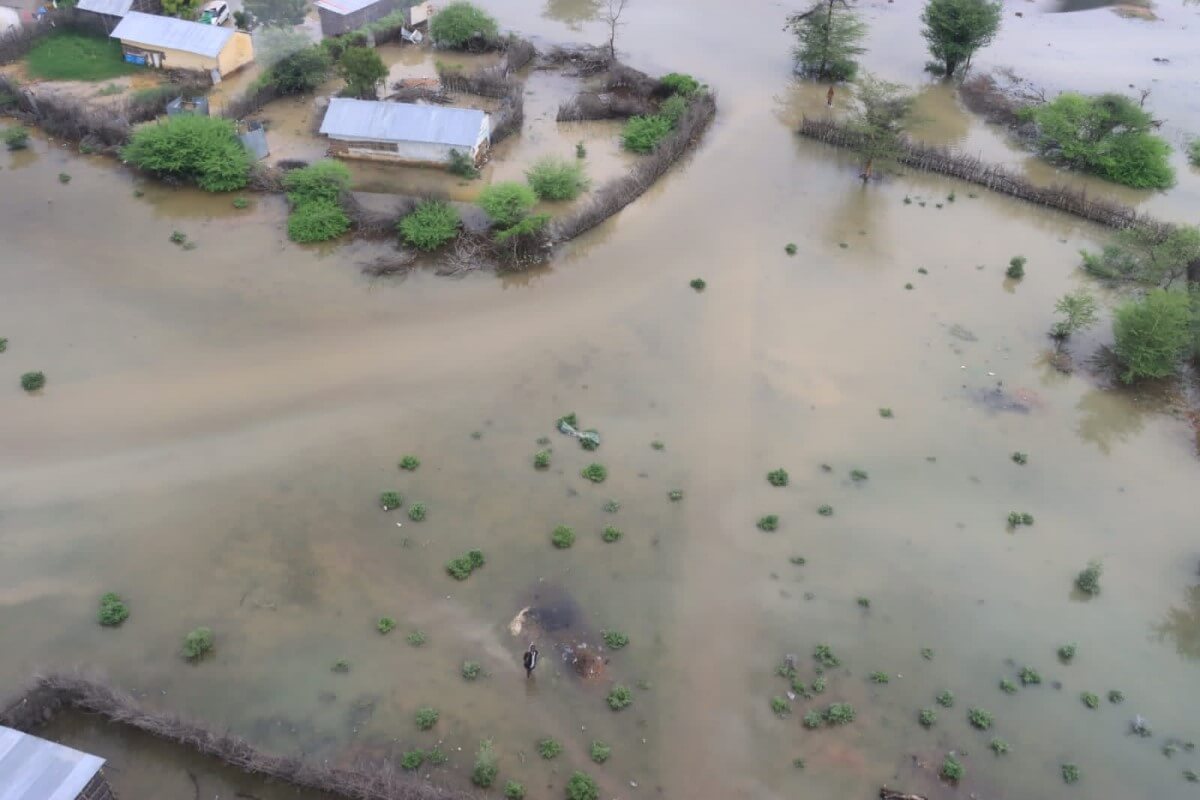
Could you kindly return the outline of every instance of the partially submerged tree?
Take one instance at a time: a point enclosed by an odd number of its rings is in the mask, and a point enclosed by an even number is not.
[[[488,14],[471,3],[461,1],[450,3],[436,13],[430,22],[429,29],[431,37],[439,47],[461,49],[468,47],[472,41],[494,39],[498,36],[499,30],[496,20]]]
[[[629,0],[608,0],[606,10],[602,17],[603,21],[608,27],[609,34],[608,40],[609,59],[616,60],[615,44],[618,28],[623,24],[620,20]]]
[[[1069,338],[1072,334],[1091,326],[1097,321],[1096,302],[1094,296],[1082,291],[1074,293],[1067,293],[1056,302],[1055,311],[1063,316],[1063,319],[1055,322],[1051,330],[1051,334],[1054,338],[1062,340]]]
[[[1184,279],[1190,287],[1200,288],[1200,226],[1178,226],[1170,229],[1164,235],[1141,228],[1126,229],[1118,233],[1112,243],[1105,245],[1099,253],[1081,251],[1084,267],[1089,273],[1108,280],[1135,283],[1170,289]]]
[[[867,27],[854,11],[847,0],[818,0],[806,11],[793,14],[788,18],[788,26],[798,39],[794,54],[796,72],[806,77],[822,80],[842,81],[854,79],[858,66],[855,57],[866,51],[861,42],[866,35]]]
[[[307,9],[307,0],[245,0],[244,6],[246,11],[261,25],[284,25],[293,26],[301,24],[304,20]]]
[[[1113,324],[1115,353],[1122,366],[1121,380],[1129,384],[1144,378],[1163,378],[1174,374],[1179,361],[1188,351],[1192,343],[1192,311],[1189,295],[1156,288],[1140,299],[1129,301],[1117,309]]]
[[[1002,6],[998,0],[929,0],[922,14],[923,29],[922,34],[927,41],[931,55],[939,62],[941,72],[947,77],[952,77],[960,67],[969,67],[971,58],[977,50],[989,44],[995,36],[1000,26]]]
[[[1037,125],[1037,149],[1048,159],[1136,188],[1167,188],[1174,183],[1174,173],[1169,163],[1170,147],[1166,141],[1150,132],[1155,125],[1152,116],[1133,100],[1120,94],[1108,93],[1092,97],[1065,91],[1049,103],[1027,107],[1020,112],[1020,117]]]
[[[388,70],[375,50],[367,47],[349,47],[342,54],[337,66],[338,73],[346,82],[346,93],[354,97],[372,99],[377,99],[377,85],[388,75]]]
[[[870,180],[879,164],[894,159],[903,144],[902,137],[905,127],[911,120],[915,99],[902,85],[879,79],[867,72],[856,81],[856,108],[847,121],[847,125],[858,135],[854,148],[860,155],[863,165],[860,175],[864,183]]]

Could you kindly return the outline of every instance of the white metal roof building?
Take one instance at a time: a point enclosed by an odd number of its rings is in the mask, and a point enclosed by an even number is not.
[[[77,9],[107,16],[124,17],[132,10],[133,0],[78,0],[76,5]]]
[[[0,725],[0,800],[110,800],[113,796],[101,771],[106,760]]]
[[[478,161],[490,143],[490,117],[485,111],[472,109],[341,98],[332,98],[319,131],[333,140],[332,151],[336,154],[362,158],[420,163],[444,164],[450,162],[450,151],[455,150]]]
[[[249,33],[220,26],[194,22],[129,10],[109,36],[122,42],[126,61],[158,68],[173,68],[208,71],[219,78],[253,61],[253,48]],[[117,2],[117,0],[94,0],[98,2]]]

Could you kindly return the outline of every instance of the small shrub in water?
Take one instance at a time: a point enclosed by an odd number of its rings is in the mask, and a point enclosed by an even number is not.
[[[241,210],[246,208],[249,206],[249,202],[246,198],[242,197],[236,197],[232,202],[232,206],[236,209]]]
[[[103,626],[117,626],[124,622],[129,616],[129,609],[118,594],[110,592],[102,596],[99,603],[98,622]]]
[[[449,163],[446,168],[451,174],[468,179],[473,179],[479,177],[480,173],[471,156],[456,149],[449,150]]]
[[[555,528],[551,536],[551,541],[556,548],[563,549],[569,548],[575,543],[575,532],[569,527],[560,525]]]
[[[648,116],[634,116],[627,120],[621,134],[622,145],[626,149],[636,153],[651,153],[665,137],[670,134],[672,127],[672,121],[663,115],[650,115]]]
[[[540,199],[553,201],[573,199],[588,188],[590,182],[584,173],[582,164],[554,158],[545,158],[536,162],[525,174],[530,186]]]
[[[480,744],[472,773],[472,782],[477,786],[484,788],[490,787],[494,781],[498,771],[497,759],[491,740],[483,740]]]
[[[706,281],[700,278],[696,278],[691,280],[689,284],[691,288],[692,288],[698,292],[703,291],[706,287]]]
[[[612,526],[608,526],[603,531],[602,536],[603,542],[612,543],[619,541],[623,535],[622,531]]]
[[[782,468],[767,472],[767,480],[772,486],[779,487],[787,486],[789,481],[789,476],[785,469]]]
[[[986,730],[990,728],[993,723],[993,715],[989,712],[983,709],[977,708],[970,708],[968,711],[968,721],[974,727],[980,730]]]
[[[611,754],[611,747],[602,741],[596,740],[590,744],[590,756],[593,761],[598,764],[603,764],[608,760]]]
[[[910,290],[910,291],[914,289],[914,285],[910,282],[905,284],[904,288],[906,289],[904,290]]]
[[[426,754],[428,763],[435,766],[439,766],[448,762],[449,758],[440,748],[440,746],[436,746]]]
[[[918,721],[921,726],[927,729],[932,727],[936,722],[936,711],[931,708],[924,708],[919,711],[918,717]]]
[[[856,601],[858,606],[868,610],[871,606],[871,602],[869,598],[859,596]]]
[[[586,158],[587,154],[587,150],[584,143],[581,141],[576,144],[576,157],[580,159]]]
[[[1034,521],[1033,516],[1025,512],[1014,512],[1009,513],[1007,518],[1008,526],[1014,528],[1024,525],[1028,526],[1033,524]]]
[[[390,617],[381,617],[377,623],[377,630],[382,635],[389,633],[396,628],[396,621]]]
[[[614,630],[607,630],[602,633],[602,637],[606,645],[611,649],[620,649],[629,644],[629,637],[622,632]]]
[[[461,673],[463,678],[468,681],[475,681],[481,676],[483,671],[480,663],[473,661],[464,661],[461,668]]]
[[[819,506],[817,510],[820,515],[828,517],[833,515],[834,511],[833,506],[826,504]]]
[[[872,683],[879,684],[888,684],[890,679],[887,673],[880,671],[875,671],[870,674],[869,678]]]
[[[1081,693],[1080,698],[1084,705],[1091,709],[1095,709],[1098,708],[1100,700],[1099,696],[1094,693],[1085,691]]]
[[[789,255],[795,255],[798,250],[797,245],[793,243],[790,243],[785,246],[785,252]]]
[[[760,530],[768,532],[774,531],[778,528],[779,520],[778,515],[766,515],[760,518],[757,523],[757,526]]]
[[[655,441],[652,441],[650,446],[657,451],[661,451],[665,449],[665,443],[656,439]]]
[[[1007,694],[1015,694],[1018,690],[1017,685],[1011,680],[1006,678],[1001,680],[999,686],[1002,691]]]
[[[864,481],[868,479],[868,474],[866,471],[859,469],[854,469],[850,471],[850,476],[853,481],[858,482]]]
[[[607,513],[616,513],[621,509],[621,505],[618,501],[610,499],[605,502],[602,509]]]
[[[522,800],[525,796],[525,790],[524,785],[516,781],[511,780],[506,783],[504,791],[504,795],[507,800]]]
[[[581,476],[594,483],[599,483],[604,481],[607,476],[607,470],[603,465],[596,463],[590,464],[581,471]]]
[[[821,727],[824,723],[824,718],[820,712],[814,709],[807,712],[803,715],[802,723],[805,728],[814,729]]]
[[[1007,742],[998,737],[990,740],[988,747],[997,755],[1003,755],[1009,752],[1009,746]]]
[[[962,779],[965,774],[965,768],[959,760],[952,754],[947,754],[944,759],[939,771],[939,775],[945,780],[952,783],[957,783]]]
[[[949,690],[943,690],[936,695],[936,702],[940,705],[947,708],[953,707],[955,700],[954,694]]]
[[[830,646],[825,644],[819,644],[815,647],[813,657],[822,667],[829,668],[840,666],[840,660],[833,652]]]
[[[563,747],[561,744],[552,738],[547,737],[538,741],[537,745],[539,753],[543,759],[552,759],[561,754]]]
[[[551,454],[549,450],[544,449],[536,452],[533,459],[533,463],[536,469],[545,469],[549,468],[551,461]]]
[[[790,713],[790,706],[784,698],[780,696],[775,696],[771,698],[770,704],[773,713],[780,716],[784,716]]]
[[[420,768],[425,761],[426,755],[422,750],[418,749],[404,752],[401,759],[401,765],[404,770],[409,771],[414,771]]]
[[[1015,451],[1011,457],[1013,462],[1019,465],[1023,465],[1027,464],[1028,460],[1028,455],[1025,453],[1019,451]]]
[[[825,721],[830,725],[841,725],[850,723],[855,719],[856,715],[855,709],[849,703],[834,703],[827,708],[824,714]]]
[[[21,150],[27,147],[29,137],[28,132],[24,127],[18,126],[8,128],[4,130],[3,138],[7,149],[11,151]]]
[[[337,202],[325,200],[314,200],[295,207],[288,218],[287,224],[288,238],[297,243],[313,243],[331,240],[341,236],[349,230],[351,223],[343,208]]]
[[[406,455],[399,462],[399,468],[409,471],[415,471],[420,466],[420,462],[419,458],[413,455]]]
[[[384,492],[380,495],[380,502],[383,510],[388,511],[401,507],[402,497],[396,492],[392,491]]]
[[[413,502],[410,506],[408,512],[409,519],[415,522],[423,521],[426,517],[427,513],[426,506],[423,502]]]
[[[411,246],[424,251],[433,251],[454,240],[458,234],[461,221],[458,211],[452,206],[445,202],[437,200],[426,200],[417,205],[413,211],[401,219],[397,227],[400,238]]]
[[[1019,676],[1022,684],[1027,686],[1040,684],[1042,679],[1038,671],[1028,666],[1024,666],[1020,671]]]
[[[1075,583],[1078,589],[1086,594],[1094,596],[1099,593],[1100,589],[1099,581],[1102,573],[1102,566],[1100,562],[1096,561],[1091,561],[1088,566],[1077,575]]]
[[[1073,642],[1060,647],[1057,652],[1060,660],[1065,663],[1070,663],[1076,655],[1077,647]]]
[[[348,673],[350,670],[350,663],[344,659],[340,659],[332,665],[331,670],[336,673]]]
[[[212,630],[206,627],[197,627],[186,635],[183,644],[183,656],[190,661],[196,661],[212,650],[214,643],[214,636]]]
[[[8,341],[8,339],[4,337],[0,337],[0,353],[6,352]]]
[[[59,173],[58,177],[59,183],[65,184],[69,183],[72,179],[70,175],[66,173]]]
[[[565,791],[566,800],[599,800],[599,789],[594,779],[580,771],[576,771],[568,781]]]
[[[802,556],[793,556],[789,558],[789,562],[795,565],[804,566],[807,562],[806,558]]]
[[[1006,271],[1006,275],[1011,279],[1018,280],[1024,277],[1025,273],[1025,266],[1027,259],[1022,256],[1014,256],[1010,261],[1009,266]]]
[[[1061,770],[1063,781],[1067,784],[1073,784],[1080,781],[1081,773],[1077,765],[1070,763],[1065,763],[1061,766]]]
[[[674,502],[678,502],[682,500],[684,496],[683,490],[673,489],[668,492],[668,497],[670,501]]]
[[[1186,769],[1182,773],[1185,780],[1192,783],[1200,783],[1200,776],[1194,770]],[[1194,160],[1195,163],[1200,164],[1200,148],[1197,148],[1197,156]]]
[[[431,729],[438,721],[440,714],[435,708],[425,706],[418,709],[414,715],[414,721],[419,730],[425,731]]]
[[[879,409],[879,416],[882,418],[893,418],[894,414],[891,408],[884,407]]]
[[[606,701],[610,708],[615,711],[621,710],[629,706],[632,702],[632,693],[630,689],[622,685],[616,685],[607,696]]]
[[[1119,690],[1110,690],[1107,696],[1110,703],[1115,704],[1121,704],[1124,700],[1124,694]]]
[[[427,641],[427,637],[421,630],[415,630],[406,637],[406,641],[411,645],[415,647],[422,646]]]
[[[933,660],[934,656],[934,651],[930,648],[922,648],[920,652],[922,658],[928,661]]]

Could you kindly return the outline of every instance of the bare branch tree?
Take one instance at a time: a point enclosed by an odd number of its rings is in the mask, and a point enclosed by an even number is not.
[[[603,19],[609,27],[609,41],[608,46],[610,58],[616,61],[615,42],[618,27],[621,25],[620,19],[628,3],[628,0],[608,0],[607,10],[603,17]]]

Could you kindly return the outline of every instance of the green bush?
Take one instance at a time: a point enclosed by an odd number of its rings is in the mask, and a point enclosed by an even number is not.
[[[418,522],[423,521],[427,515],[427,510],[426,505],[422,502],[414,502],[410,504],[408,514],[411,521]]]
[[[954,707],[955,701],[955,695],[949,690],[941,690],[936,696],[936,702],[940,705],[946,708]]]
[[[1090,709],[1094,709],[1098,708],[1100,700],[1099,701],[1099,696],[1091,692],[1086,691],[1081,693],[1081,700],[1085,706],[1086,706]]]
[[[410,472],[418,469],[421,463],[418,457],[411,455],[405,455],[398,463],[399,468]]]
[[[448,4],[435,14],[429,24],[429,32],[432,39],[438,46],[448,48],[463,48],[474,38],[494,39],[498,36],[499,30],[496,20],[482,10],[470,3],[461,1]]]
[[[337,62],[337,71],[346,83],[345,93],[358,98],[377,99],[377,85],[386,78],[388,71],[381,58],[375,50],[369,47],[354,46],[345,48]]]
[[[422,202],[409,214],[404,217],[398,225],[399,233],[406,243],[421,250],[430,251],[435,250],[451,241],[457,236],[460,220],[457,210],[447,203],[435,200],[427,200]]]
[[[3,136],[4,142],[8,150],[14,151],[23,149],[27,147],[29,135],[27,130],[22,126],[15,126],[5,129]]]
[[[947,754],[939,770],[939,774],[942,778],[951,783],[957,783],[965,776],[965,768],[959,760],[952,754]]]
[[[398,492],[391,491],[381,493],[380,498],[380,502],[383,510],[388,511],[401,507],[402,499]]]
[[[555,758],[562,753],[563,745],[552,738],[546,737],[537,742],[538,751],[542,758],[547,760]]]
[[[426,706],[418,709],[414,715],[414,721],[418,729],[422,731],[426,731],[432,728],[438,721],[440,714],[436,709]]]
[[[689,97],[697,91],[700,87],[699,82],[692,76],[688,74],[672,72],[660,78],[660,84],[674,95],[680,95],[684,97]]]
[[[668,121],[673,129],[678,123],[688,108],[688,102],[683,96],[677,95],[672,95],[660,104],[659,114]]]
[[[1013,256],[1006,272],[1007,277],[1011,279],[1018,280],[1024,277],[1025,273],[1025,266],[1027,259],[1023,256]]]
[[[935,710],[931,708],[924,708],[919,711],[918,717],[918,721],[921,726],[927,729],[932,727],[936,722],[937,715]]]
[[[393,618],[384,616],[377,621],[377,629],[380,634],[387,634],[396,628],[396,622]]]
[[[704,291],[707,285],[705,280],[701,278],[696,278],[691,280],[689,284],[691,288],[698,292]]]
[[[824,718],[827,724],[832,725],[840,725],[847,724],[855,719],[856,715],[855,709],[848,703],[834,703],[829,706],[824,713]]]
[[[607,478],[607,468],[598,463],[591,463],[581,471],[581,476],[594,483],[601,483]]]
[[[767,532],[775,531],[778,527],[779,521],[779,516],[771,514],[773,515],[766,515],[760,518],[757,523],[757,527],[761,530]]]
[[[1004,740],[998,737],[997,737],[990,740],[989,747],[996,755],[1002,755],[1007,753],[1010,749],[1008,743]]]
[[[1028,666],[1023,666],[1019,673],[1019,677],[1022,684],[1026,686],[1033,685],[1038,685],[1042,683],[1042,678],[1039,672],[1033,668]]]
[[[491,740],[483,740],[480,744],[472,773],[472,782],[482,788],[489,788],[494,781],[498,772],[497,758]]]
[[[598,764],[603,764],[611,757],[611,746],[599,740],[594,740],[590,746],[590,756],[593,761]]]
[[[1006,678],[999,681],[999,689],[1006,694],[1014,694],[1018,691],[1018,687],[1011,679]]]
[[[551,540],[554,546],[559,549],[566,549],[571,547],[575,543],[576,536],[573,530],[569,526],[560,525],[554,529],[551,536]]]
[[[1064,783],[1073,784],[1079,781],[1081,776],[1081,772],[1075,764],[1069,763],[1065,763],[1061,765],[1061,772]]]
[[[550,220],[550,216],[546,214],[539,214],[526,217],[510,227],[496,231],[494,238],[498,244],[515,243],[527,238],[532,237],[541,232]],[[585,449],[595,449],[588,439],[581,439],[581,446]]]
[[[615,630],[607,630],[602,633],[602,637],[605,643],[609,648],[614,650],[623,648],[629,644],[629,638],[625,633]]]
[[[419,630],[415,630],[406,637],[406,640],[411,646],[418,647],[422,646],[427,640],[426,634]]]
[[[583,170],[583,165],[577,161],[570,161],[548,157],[538,161],[525,173],[529,184],[539,199],[552,201],[573,199],[588,188],[589,182]]]
[[[551,463],[551,452],[547,448],[536,452],[533,461],[535,468],[541,470],[548,469]]]
[[[414,771],[420,768],[426,759],[426,755],[421,749],[416,749],[411,751],[407,751],[402,754],[401,763],[402,768],[407,771]]]
[[[1188,147],[1188,156],[1190,163],[1194,166],[1200,167],[1200,138],[1191,141]]]
[[[321,200],[306,203],[295,208],[289,216],[287,225],[289,238],[298,243],[312,243],[330,240],[342,235],[350,228],[350,221],[341,206],[333,202]]]
[[[972,727],[982,730],[987,730],[993,725],[993,715],[989,712],[983,709],[977,708],[970,708],[968,711],[968,720]]]
[[[537,196],[529,186],[515,182],[501,182],[486,187],[480,194],[478,202],[480,206],[495,225],[502,228],[510,228],[523,220],[537,202]]]
[[[241,210],[245,209],[249,206],[249,202],[246,198],[242,197],[236,197],[232,202],[232,206],[236,209]]]
[[[1116,309],[1113,326],[1115,340],[1114,351],[1123,368],[1120,379],[1128,384],[1143,378],[1163,378],[1174,374],[1179,360],[1188,349],[1191,342],[1191,312],[1189,299],[1186,294],[1155,289],[1139,300],[1129,301]]]
[[[463,678],[468,681],[473,681],[477,679],[481,676],[483,671],[480,663],[473,661],[465,661],[462,666],[461,673]]]
[[[566,800],[599,800],[599,790],[595,780],[585,773],[576,770],[568,781],[565,791]]]
[[[447,573],[458,580],[465,580],[476,570],[482,567],[485,563],[484,553],[478,550],[472,550],[463,556],[451,560],[446,566]]]
[[[623,536],[623,532],[619,529],[612,526],[607,526],[602,533],[602,540],[608,543],[613,543],[619,541]]]
[[[321,85],[327,78],[332,66],[332,60],[327,50],[318,46],[310,46],[295,50],[279,58],[269,69],[266,77],[278,92],[285,95],[309,93]]]
[[[0,353],[6,352],[8,341],[7,337],[0,337]]]
[[[214,636],[212,630],[206,627],[197,627],[187,634],[184,639],[182,651],[185,658],[192,661],[198,660],[211,651],[214,645]]]
[[[504,797],[508,800],[524,800],[526,792],[524,786],[517,781],[509,780],[506,784],[504,790]]]
[[[221,192],[242,189],[247,183],[252,159],[237,137],[234,122],[219,117],[194,115],[178,115],[161,122],[135,129],[129,144],[121,150],[122,158],[137,167],[162,177],[193,183],[206,191]]]
[[[332,672],[341,674],[348,673],[351,668],[350,662],[344,659],[340,659],[332,665],[331,670]]]
[[[305,167],[288,171],[283,178],[283,186],[291,203],[296,206],[301,206],[311,202],[324,202],[337,203],[349,189],[351,181],[351,173],[343,163],[332,159],[323,159]]]
[[[611,690],[606,699],[607,703],[612,710],[617,711],[621,710],[629,706],[632,702],[633,698],[631,690],[627,687],[618,684]]]
[[[1060,660],[1065,663],[1070,663],[1076,655],[1077,651],[1077,645],[1073,643],[1069,643],[1059,647],[1057,653]]]
[[[1170,146],[1162,139],[1152,134],[1153,117],[1132,100],[1119,94],[1088,96],[1065,91],[1051,102],[1029,107],[1022,112],[1023,117],[1036,123],[1038,130],[1037,147],[1043,155],[1074,168],[1093,173],[1112,181],[1137,188],[1167,188],[1174,184],[1174,174],[1169,162]]]
[[[788,486],[789,478],[787,471],[782,468],[767,472],[767,480],[772,486],[779,487]]]
[[[46,380],[44,373],[39,371],[23,373],[20,377],[20,383],[23,389],[28,392],[37,391],[44,387]]]
[[[1088,566],[1077,575],[1075,583],[1078,589],[1088,595],[1097,595],[1100,591],[1100,579],[1102,572],[1102,564],[1098,561],[1091,561]]]
[[[658,145],[672,130],[671,122],[663,116],[657,115],[634,116],[626,122],[621,134],[622,144],[624,148],[636,153],[648,153],[653,151]]]
[[[103,595],[99,603],[98,622],[103,626],[118,626],[128,618],[130,613],[127,606],[118,594],[109,592]]]

